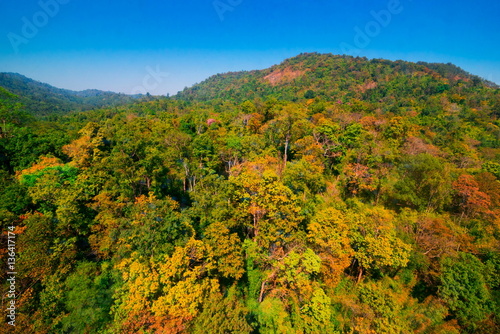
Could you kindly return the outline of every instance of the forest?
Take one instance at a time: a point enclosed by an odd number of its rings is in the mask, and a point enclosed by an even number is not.
[[[6,317],[10,290],[9,258],[15,258],[15,327],[7,316],[1,328],[6,333],[122,333],[265,334],[500,333],[500,88],[451,64],[415,63],[307,52],[264,70],[218,74],[171,97],[132,99],[123,104],[61,112],[55,100],[47,104],[59,112],[49,114],[23,102],[33,93],[28,89],[15,91],[0,87],[0,194],[2,307]]]

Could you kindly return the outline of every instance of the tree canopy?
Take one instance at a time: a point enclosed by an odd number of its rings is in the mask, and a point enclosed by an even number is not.
[[[500,89],[451,65],[417,63],[314,54],[304,54],[262,71],[219,74],[170,98],[157,98],[115,107],[44,117],[29,116],[20,97],[0,87],[0,220],[2,224],[2,262],[7,263],[7,227],[15,226],[17,253],[17,318],[14,333],[354,333],[497,333],[500,327]],[[1,279],[4,294],[10,288],[3,270]]]

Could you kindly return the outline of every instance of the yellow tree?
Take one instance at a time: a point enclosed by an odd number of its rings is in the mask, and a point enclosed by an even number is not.
[[[158,264],[158,269],[161,287],[160,291],[160,297],[153,302],[151,309],[155,316],[162,320],[157,325],[157,329],[165,333],[178,333],[172,330],[172,324],[185,323],[191,320],[199,314],[203,300],[212,294],[216,294],[219,290],[219,283],[217,279],[208,276],[208,273],[214,269],[215,265],[210,247],[201,241],[191,238],[184,247],[177,247],[171,257],[166,257],[165,260]]]
[[[301,220],[300,211],[296,198],[290,189],[282,184],[272,167],[277,160],[265,158],[255,162],[248,162],[235,167],[231,171],[230,181],[234,187],[233,200],[237,207],[237,215],[247,230],[247,234],[265,248],[274,247],[280,247],[291,242],[298,237],[298,225]]]
[[[351,263],[354,252],[350,245],[349,232],[349,227],[346,221],[345,215],[340,211],[333,208],[327,208],[318,211],[311,221],[308,226],[308,240],[316,251],[322,261],[321,272],[324,282],[331,287],[335,287],[340,280],[343,272]]]
[[[351,244],[354,250],[354,256],[359,266],[358,277],[358,282],[361,278],[364,271],[374,269],[378,270],[389,269],[396,270],[406,266],[409,260],[411,246],[402,241],[397,235],[395,226],[393,213],[389,210],[379,207],[371,207],[358,203],[358,207],[351,211],[351,214],[346,218],[350,221],[351,229],[350,236]]]
[[[123,284],[116,292],[113,312],[115,319],[113,330],[118,333],[135,333],[143,331],[149,331],[161,333],[184,333],[190,321],[200,314],[204,301],[211,296],[219,294],[219,280],[209,275],[214,271],[216,266],[210,246],[199,240],[192,238],[183,246],[177,246],[171,256],[166,255],[157,260],[151,260],[133,253],[130,258],[123,259],[116,265],[116,269],[121,273]]]
[[[98,159],[102,157],[102,152],[104,136],[98,124],[93,122],[90,122],[79,131],[80,137],[69,144],[63,147],[63,152],[69,156],[72,160],[72,164],[80,168],[83,167],[89,167],[92,163],[94,159]]]

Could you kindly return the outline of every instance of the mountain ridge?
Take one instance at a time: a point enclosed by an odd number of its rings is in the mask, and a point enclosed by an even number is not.
[[[287,101],[305,101],[313,99],[325,102],[338,102],[347,103],[356,102],[393,105],[396,101],[387,97],[392,96],[397,99],[399,104],[408,104],[411,99],[427,99],[447,91],[451,94],[458,94],[464,90],[483,89],[487,91],[498,89],[498,85],[467,72],[452,63],[411,62],[399,60],[372,59],[342,55],[311,53],[302,53],[265,69],[219,73],[211,76],[203,81],[185,89],[172,96],[176,100],[198,102],[230,100],[239,103],[246,101],[273,99]],[[36,116],[43,116],[111,107],[132,103],[143,97],[142,95],[129,95],[94,89],[77,91],[56,87],[27,77],[19,73],[5,72],[0,74],[0,86],[17,95],[27,111]]]
[[[234,98],[241,102],[247,99],[275,97],[279,100],[289,100],[291,96],[296,97],[311,90],[324,98],[332,100],[339,98],[343,89],[354,89],[370,80],[385,84],[401,75],[409,77],[417,77],[427,75],[433,78],[435,85],[439,83],[453,85],[464,83],[479,86],[483,86],[496,89],[498,85],[469,73],[457,66],[450,63],[409,62],[401,60],[393,61],[382,59],[329,54],[311,53],[302,53],[297,56],[286,59],[280,63],[265,69],[248,71],[230,72],[216,74],[199,83],[187,88],[174,96],[178,99],[206,101],[216,99]],[[343,77],[348,77],[353,74],[355,79],[343,84],[339,84]],[[385,73],[379,71],[379,67],[385,67],[391,69]],[[413,86],[419,86],[418,80],[414,80]],[[340,79],[331,81],[332,77]],[[282,93],[285,89],[289,93]],[[385,78],[381,75],[390,76]]]

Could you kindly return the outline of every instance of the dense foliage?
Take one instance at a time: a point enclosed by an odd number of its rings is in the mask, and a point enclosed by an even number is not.
[[[76,113],[44,121],[25,116],[16,96],[0,88],[0,212],[4,264],[7,226],[16,225],[18,287],[16,333],[420,333],[496,333],[500,331],[500,90],[454,67],[306,53],[267,70],[215,76],[173,98],[166,98],[114,108]],[[6,278],[1,277],[4,291],[8,289]]]

